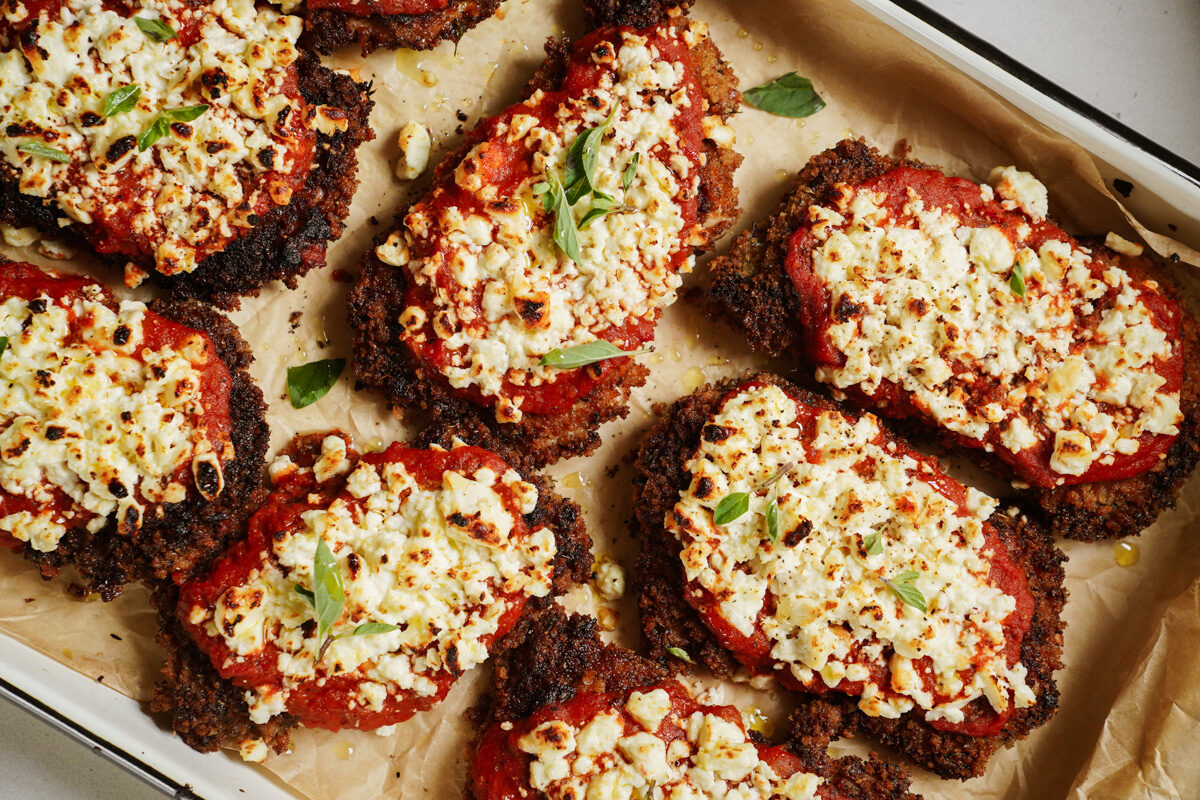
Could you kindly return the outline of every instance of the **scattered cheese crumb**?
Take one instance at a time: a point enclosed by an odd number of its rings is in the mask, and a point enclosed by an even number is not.
[[[395,167],[395,176],[401,180],[412,180],[420,176],[426,169],[432,146],[431,136],[428,128],[420,122],[410,121],[400,129],[397,139],[399,154]]]

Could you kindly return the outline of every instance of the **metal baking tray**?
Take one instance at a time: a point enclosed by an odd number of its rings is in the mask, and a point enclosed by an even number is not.
[[[1050,126],[1094,155],[1107,185],[1123,181],[1137,188],[1122,201],[1138,219],[1171,219],[1173,237],[1200,248],[1200,168],[1087,103],[916,0],[847,0],[1040,122]],[[0,635],[0,696],[89,747],[171,797],[207,800],[241,796],[265,800],[302,797],[267,772],[228,758],[197,754],[176,738],[139,703],[101,685],[6,635]]]

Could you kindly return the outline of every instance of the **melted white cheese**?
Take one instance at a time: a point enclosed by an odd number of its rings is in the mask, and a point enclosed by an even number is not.
[[[181,502],[188,488],[175,477],[182,465],[208,463],[219,485],[220,458],[232,458],[232,445],[225,441],[216,452],[198,418],[203,412],[200,369],[215,354],[200,335],[182,352],[144,348],[142,322],[147,308],[138,302],[124,302],[116,313],[101,301],[99,289],[93,285],[84,289],[84,298],[65,306],[44,297],[31,301],[11,296],[0,303],[0,336],[8,337],[8,346],[0,356],[0,489],[33,500],[36,509],[0,518],[0,529],[40,551],[53,551],[71,523],[50,506],[58,489],[78,508],[95,516],[87,522],[88,530],[99,531],[115,513],[122,533],[138,529],[148,504]]]
[[[386,464],[380,469],[360,460],[347,478],[346,493],[326,507],[302,513],[303,527],[273,540],[273,559],[248,582],[227,590],[212,609],[195,607],[191,619],[214,637],[221,638],[238,657],[257,653],[269,642],[280,650],[277,665],[284,678],[282,693],[269,685],[246,693],[253,721],[262,722],[286,710],[288,691],[306,680],[349,675],[361,680],[356,701],[364,709],[379,710],[389,695],[401,691],[429,697],[437,690],[432,678],[446,671],[470,669],[488,658],[483,638],[495,633],[510,604],[500,593],[539,597],[549,593],[556,547],[552,532],[543,527],[518,540],[511,537],[515,514],[527,514],[537,506],[537,490],[511,469],[501,476],[484,467],[470,476],[447,470],[438,489],[422,489],[401,464]],[[312,627],[313,609],[294,587],[312,588],[314,558],[319,540],[324,540],[337,560],[347,594],[343,612],[331,632],[341,637],[367,622],[399,626],[400,631],[336,638],[318,664],[316,657],[321,645]],[[329,435],[314,470],[331,477],[346,470],[344,440]],[[518,493],[520,508],[509,509],[496,489],[502,485]],[[274,476],[290,475],[297,468],[289,463],[271,471]]]
[[[686,226],[678,203],[698,192],[699,164],[682,151],[676,119],[695,99],[686,87],[683,64],[664,60],[646,38],[625,31],[617,43],[601,42],[590,56],[601,73],[599,87],[559,104],[552,124],[543,127],[533,115],[518,113],[495,130],[493,140],[473,146],[455,171],[456,184],[480,210],[477,214],[453,204],[435,215],[429,209],[447,190],[440,187],[406,216],[403,227],[376,249],[382,262],[408,270],[412,281],[433,291],[433,308],[409,307],[399,316],[407,338],[419,343],[439,338],[451,356],[442,372],[454,388],[474,387],[497,399],[496,418],[514,423],[523,417],[518,402],[503,395],[504,381],[533,387],[552,380],[561,372],[539,363],[548,352],[596,341],[603,333],[639,320],[654,320],[675,298],[681,279],[672,262],[680,252],[707,242],[707,234],[699,225]],[[595,187],[615,200],[620,208],[579,230],[580,259],[577,263],[563,254],[553,239],[554,214],[546,212],[533,187],[547,180],[547,172],[562,176],[568,149],[581,131],[601,125],[611,115],[608,131],[598,149]],[[496,184],[482,178],[487,152],[499,140],[532,153],[532,173],[506,197],[498,197]],[[702,25],[683,34],[668,28],[665,36],[704,38]],[[584,198],[574,210],[581,220],[593,202]],[[455,280],[451,288],[434,277],[447,272]],[[528,101],[536,107],[544,98],[540,89]],[[717,133],[719,120],[708,126],[723,142],[732,138]],[[623,175],[635,168],[628,190],[623,187]],[[690,255],[681,271],[691,270]]]
[[[717,797],[726,800],[814,800],[823,779],[801,770],[784,780],[761,757],[741,726],[714,714],[698,711],[683,719],[671,712],[668,693],[660,689],[647,693],[632,692],[625,709],[643,726],[644,731],[627,734],[620,714],[609,710],[590,719],[581,728],[558,719],[540,724],[517,742],[520,749],[534,757],[529,768],[530,785],[551,800],[706,800]],[[676,728],[683,734],[669,745],[656,734],[662,725]],[[652,718],[646,720],[648,697],[655,707]]]
[[[199,11],[177,0],[148,0],[132,8],[135,16],[161,20],[177,30],[199,17],[200,39],[186,48],[175,38],[163,43],[153,41],[129,18],[109,10],[101,0],[67,0],[53,19],[43,15],[37,23],[37,50],[0,52],[0,130],[18,125],[30,135],[0,137],[0,172],[17,181],[22,192],[51,201],[73,221],[88,224],[98,217],[112,218],[127,213],[130,233],[151,242],[157,269],[167,274],[192,271],[210,239],[224,240],[251,226],[249,210],[264,196],[285,205],[291,196],[284,184],[249,182],[240,173],[290,169],[283,154],[294,133],[310,124],[303,104],[281,93],[286,71],[298,56],[294,44],[303,27],[300,19],[257,8],[251,0],[216,0]],[[197,119],[177,126],[142,153],[132,140],[150,128],[160,112],[203,104],[210,108]],[[135,108],[103,119],[104,100],[112,91],[131,84],[141,88]],[[72,163],[63,164],[18,150],[22,144],[37,141],[68,154]]]
[[[803,683],[819,679],[833,687],[844,679],[867,682],[858,707],[869,715],[893,718],[918,707],[928,719],[963,720],[963,706],[983,695],[998,712],[1008,707],[1014,694],[1017,708],[1034,702],[1022,664],[1007,666],[1003,622],[1015,608],[1015,600],[988,582],[989,560],[982,523],[997,506],[994,500],[968,489],[971,513],[963,513],[922,478],[930,469],[911,457],[873,443],[881,431],[875,418],[866,414],[855,423],[835,411],[819,411],[812,445],[802,443],[795,402],[776,386],[747,388],[723,404],[708,424],[713,427],[687,466],[692,482],[664,523],[679,540],[686,577],[720,598],[719,614],[744,636],[760,627],[771,642],[771,655]],[[714,524],[713,514],[721,499],[734,492],[751,492],[750,511],[724,526]],[[918,574],[913,584],[924,596],[927,612],[901,601],[888,583],[909,570]],[[794,466],[776,482],[780,537],[770,540],[764,517],[771,493],[762,483],[789,464]],[[938,703],[915,675],[914,661],[928,657],[936,684],[950,700]],[[884,696],[867,671],[870,664],[888,665],[895,697]],[[879,553],[869,553],[866,538],[880,533]],[[775,611],[759,618],[768,596],[775,598]]]
[[[1052,240],[1035,250],[1019,241],[1016,246],[998,227],[968,227],[955,215],[912,196],[905,209],[913,224],[896,225],[882,208],[883,197],[845,186],[833,208],[812,208],[812,230],[820,243],[812,254],[812,270],[829,289],[831,308],[850,310],[844,322],[835,317],[826,338],[846,358],[843,367],[820,366],[816,377],[839,388],[856,386],[871,394],[886,380],[899,385],[941,427],[975,440],[998,429],[1002,446],[1015,453],[1039,443],[1033,423],[1044,424],[1056,448],[1050,467],[1059,475],[1081,475],[1096,462],[1112,463],[1115,453],[1137,453],[1143,433],[1176,435],[1181,418],[1178,391],[1165,391],[1154,362],[1171,358],[1176,344],[1156,325],[1140,291],[1156,291],[1154,283],[1135,280],[1120,268],[1102,268],[1087,249]],[[1008,168],[995,174],[1005,206],[1022,208],[1035,219],[1044,216],[1045,189],[1030,176]],[[979,408],[970,401],[983,389],[998,393],[996,401]],[[1023,272],[1025,295],[1021,298],[1010,285],[1015,268]],[[1115,297],[1097,317],[1094,304],[1108,293]],[[966,364],[966,370],[955,374],[955,364]]]

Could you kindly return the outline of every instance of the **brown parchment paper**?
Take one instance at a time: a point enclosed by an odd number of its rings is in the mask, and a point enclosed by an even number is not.
[[[789,178],[810,156],[847,136],[863,136],[886,151],[906,139],[915,157],[982,181],[994,165],[1015,164],[1038,175],[1051,189],[1052,213],[1073,232],[1103,235],[1109,229],[1133,238],[1139,230],[1157,251],[1200,265],[1196,251],[1163,235],[1168,220],[1133,220],[1107,191],[1092,158],[844,0],[698,0],[692,14],[709,22],[714,36],[747,88],[792,69],[812,78],[829,106],[808,120],[782,119],[746,108],[733,122],[746,161],[738,175],[746,226],[769,211],[787,188]],[[914,769],[915,788],[931,798],[1194,798],[1200,771],[1195,735],[1200,729],[1200,669],[1194,654],[1200,646],[1200,551],[1191,540],[1200,504],[1200,482],[1190,481],[1177,507],[1134,543],[1141,555],[1136,566],[1118,567],[1112,543],[1068,544],[1068,624],[1060,711],[1052,722],[996,758],[986,776],[960,785]],[[421,191],[427,178],[407,185],[392,179],[396,130],[409,119],[424,122],[435,135],[435,161],[475,120],[518,99],[519,88],[541,61],[545,37],[583,33],[574,0],[507,0],[500,17],[484,23],[461,42],[429,53],[338,53],[329,63],[374,80],[376,140],[361,150],[360,185],[343,238],[330,250],[329,268],[308,276],[294,292],[272,285],[231,315],[257,354],[253,372],[267,397],[274,450],[296,433],[340,426],[370,449],[412,433],[346,376],[317,404],[296,412],[284,398],[285,367],[321,358],[350,355],[344,308],[346,285],[332,279],[335,268],[353,271],[360,254],[401,203]],[[440,707],[398,726],[388,734],[297,731],[291,754],[270,757],[264,766],[297,796],[328,800],[456,797],[463,785],[465,745],[472,733],[462,713],[477,701],[489,678],[486,667],[465,675]],[[675,399],[706,381],[763,366],[797,377],[800,367],[787,360],[772,363],[748,353],[732,333],[682,301],[664,314],[648,386],[634,392],[629,418],[605,426],[603,447],[590,458],[569,460],[549,470],[562,492],[583,506],[597,548],[630,567],[634,548],[625,525],[630,512],[629,471],[621,462],[652,420],[651,404]],[[152,618],[143,590],[131,589],[113,604],[75,601],[63,591],[68,579],[43,584],[20,558],[0,553],[0,631],[141,702],[147,701],[158,670]],[[779,721],[789,709],[783,693],[701,680],[713,699],[758,706]],[[90,265],[83,254],[70,262],[50,262],[31,249],[5,248],[6,255],[69,269],[85,269],[115,285],[120,277]],[[636,613],[629,597],[617,603],[620,642],[639,645]],[[962,466],[959,477],[1003,496],[1007,489]],[[595,609],[592,590],[581,587],[565,601],[574,608]],[[1200,298],[1198,280],[1180,268],[1188,297]],[[837,751],[867,752],[862,741],[834,745]],[[298,325],[288,324],[294,311],[303,312]],[[703,281],[702,267],[688,282]]]

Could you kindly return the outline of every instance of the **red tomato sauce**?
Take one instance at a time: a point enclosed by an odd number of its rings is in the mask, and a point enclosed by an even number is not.
[[[205,577],[181,585],[178,614],[184,626],[223,678],[244,689],[266,686],[283,687],[283,676],[278,667],[280,651],[268,633],[263,649],[240,657],[226,645],[224,638],[211,636],[202,626],[189,622],[192,607],[214,608],[219,598],[230,588],[250,582],[267,563],[275,559],[272,549],[273,534],[283,531],[295,532],[304,526],[300,516],[306,511],[328,507],[337,498],[360,506],[364,504],[344,491],[345,478],[352,470],[358,456],[348,449],[353,464],[345,474],[319,484],[311,471],[298,471],[282,479],[263,506],[250,518],[248,538],[234,544]],[[286,692],[286,712],[307,726],[335,730],[346,728],[371,729],[401,722],[441,702],[461,673],[454,669],[425,674],[438,688],[432,696],[420,696],[407,690],[390,693],[379,710],[365,709],[353,698],[365,677],[357,673],[325,675],[319,671]],[[444,471],[455,471],[470,475],[485,466],[502,476],[510,467],[494,453],[475,447],[462,447],[449,451],[410,448],[394,443],[383,452],[366,454],[360,458],[380,470],[383,464],[402,463],[423,489],[440,488]],[[498,620],[498,631],[482,639],[486,648],[514,627],[524,608],[525,594],[494,592],[508,604],[508,610]],[[520,501],[510,489],[498,482],[493,488],[514,515],[513,538],[525,538],[529,532],[519,511]],[[300,467],[312,466],[316,456],[304,454],[292,457]],[[344,554],[334,552],[340,562]]]
[[[232,379],[207,333],[192,329],[147,310],[142,320],[143,348],[127,356],[145,364],[143,351],[180,350],[190,337],[201,336],[209,357],[204,367],[198,367],[203,412],[195,423],[202,428],[220,463],[231,432],[229,398]],[[29,301],[45,297],[55,304],[69,308],[76,301],[82,299],[84,287],[98,285],[85,277],[50,274],[28,263],[0,264],[0,298],[18,297]],[[64,492],[54,487],[52,501],[47,504],[39,503],[23,495],[13,495],[0,488],[0,517],[26,510],[35,514],[48,506],[55,511],[55,519],[69,528],[83,526],[96,515],[77,504]],[[73,329],[65,342],[69,345],[82,343],[80,328],[88,321],[69,311],[69,319]],[[193,483],[190,461],[181,465],[173,477],[187,487]],[[25,544],[0,531],[0,546],[21,550]],[[94,342],[86,345],[99,354],[104,349]],[[11,349],[6,357],[14,357]]]
[[[317,135],[304,122],[307,105],[298,87],[295,63],[286,68],[276,91],[288,98],[295,109],[288,119],[275,127],[275,142],[284,152],[276,154],[276,163],[288,169],[246,170],[241,173],[244,196],[254,200],[236,208],[239,218],[248,213],[262,217],[277,206],[271,195],[290,197],[304,187],[314,159]],[[116,192],[93,210],[91,224],[73,223],[98,252],[153,260],[157,246],[164,236],[162,223],[153,225],[152,230],[136,229],[134,219],[146,212],[142,206],[146,193],[158,191],[143,185],[132,170],[133,160],[129,160],[118,172],[121,182]],[[0,14],[0,38],[7,38],[17,47],[21,31],[36,25],[40,15],[57,20],[66,0],[23,0],[29,16],[16,24]],[[240,227],[231,220],[229,235],[223,234],[218,226],[207,227],[209,236],[195,246],[196,262],[223,250],[232,242],[249,231],[250,227]],[[188,48],[199,40],[204,14],[198,11],[175,9],[180,17],[167,20],[176,31],[178,44]],[[85,185],[90,161],[77,159],[67,169],[62,180],[71,185]],[[127,5],[117,0],[107,0],[104,7],[123,16],[132,16],[140,7]],[[155,146],[172,146],[168,135]],[[207,103],[197,92],[191,104]],[[167,269],[168,274],[179,270]]]
[[[526,800],[539,795],[530,786],[528,768],[534,757],[520,749],[518,741],[541,724],[558,719],[580,729],[596,717],[611,710],[618,713],[624,726],[623,737],[642,732],[644,728],[624,709],[629,694],[595,693],[580,692],[569,700],[543,707],[527,718],[513,722],[508,731],[498,723],[489,727],[480,739],[472,758],[468,780],[475,800]],[[685,720],[696,712],[715,715],[745,730],[739,711],[733,706],[707,706],[694,701],[676,681],[637,690],[645,693],[661,688],[671,696],[671,709],[656,733],[667,745],[686,736],[674,720]],[[801,760],[787,747],[755,744],[760,760],[768,764],[783,780],[804,769]],[[826,800],[841,800],[842,795],[825,786],[817,793]]]
[[[1018,228],[1028,226],[1031,230],[1023,245],[1036,250],[1049,241],[1061,241],[1077,247],[1078,243],[1050,220],[1036,221],[1019,212],[1005,210],[996,199],[985,202],[976,183],[930,170],[899,167],[854,189],[883,194],[892,225],[915,227],[914,219],[902,210],[909,201],[908,192],[914,190],[927,206],[936,206],[959,217],[963,226],[978,227],[993,226],[1003,231],[1017,250]],[[1112,464],[1094,463],[1081,475],[1064,475],[1052,471],[1050,464],[1054,449],[1054,434],[1037,414],[1022,415],[1040,441],[1035,445],[1014,454],[1000,442],[1005,423],[991,426],[982,440],[943,430],[952,443],[965,447],[991,450],[1029,484],[1040,487],[1119,480],[1145,472],[1158,464],[1176,439],[1174,435],[1146,433],[1139,438],[1140,448],[1133,454],[1112,453]],[[797,292],[807,353],[819,366],[842,367],[846,357],[832,345],[827,332],[835,321],[829,289],[813,270],[812,255],[822,245],[807,225],[796,230],[789,242],[786,269]],[[1173,300],[1148,288],[1140,289],[1140,299],[1150,311],[1156,324],[1176,343],[1170,359],[1156,359],[1154,369],[1165,381],[1159,392],[1178,392],[1183,382],[1183,356],[1180,341],[1180,309]],[[886,416],[919,419],[936,426],[932,413],[912,394],[894,382],[884,379],[873,393],[854,385],[843,390],[852,401]],[[978,408],[1003,399],[1008,392],[997,380],[963,387],[973,393],[967,407]],[[1097,309],[1106,308],[1118,291],[1110,286],[1108,294],[1094,302]],[[1097,279],[1106,268],[1095,259],[1090,268]],[[972,372],[972,365],[952,365],[957,373]],[[1102,412],[1116,410],[1112,405],[1096,403]],[[1082,350],[1086,343],[1079,337],[1072,351]],[[1099,322],[1099,310],[1092,317]]]
[[[866,682],[845,680],[830,688],[818,675],[806,684],[794,677],[786,664],[771,657],[772,642],[763,631],[761,621],[775,612],[775,601],[769,591],[759,615],[759,623],[751,636],[744,635],[724,619],[716,597],[696,581],[689,581],[684,594],[723,646],[755,673],[772,675],[790,689],[819,693],[834,691],[857,697],[863,693]],[[1007,664],[1011,667],[1020,659],[1021,644],[1032,623],[1034,603],[1025,575],[1012,559],[996,530],[990,523],[984,522],[986,557],[990,563],[989,583],[1015,599],[1016,607],[1002,623],[1005,636]],[[964,708],[966,718],[960,724],[939,720],[929,722],[936,728],[978,737],[999,733],[1013,713],[1012,702],[1004,712],[996,712],[982,696]],[[938,470],[934,460],[894,441],[896,458],[908,456],[934,470],[933,474],[919,473],[919,477],[954,504],[960,513],[969,514],[966,487]],[[797,405],[797,425],[802,432],[801,439],[806,445],[816,437],[817,418],[822,410],[806,404],[791,394]],[[860,662],[869,669],[871,679],[888,699],[903,696],[891,689],[890,670],[885,659],[868,662],[865,658]],[[953,699],[938,693],[929,658],[921,658],[914,663],[926,680],[926,687],[938,703]],[[762,385],[757,382],[748,382],[726,395],[725,402],[743,391]],[[856,662],[859,648],[855,645],[845,663]],[[873,443],[883,445],[891,440],[882,433]],[[965,682],[969,682],[974,669],[960,674]],[[810,453],[810,463],[819,461],[818,454]],[[982,653],[975,661],[981,663]]]
[[[414,15],[423,14],[443,9],[449,4],[449,0],[307,0],[305,5],[309,9],[333,9],[357,16],[390,15]]]
[[[508,142],[500,128],[519,114],[535,116],[540,125],[554,131],[560,124],[554,115],[560,104],[593,91],[612,68],[592,62],[590,52],[603,41],[611,42],[619,50],[620,35],[611,28],[592,32],[574,44],[560,90],[542,93],[537,102],[525,101],[481,122],[466,139],[465,148],[487,141],[481,160],[481,177],[485,185],[495,185],[500,198],[511,198],[521,183],[533,174],[533,154],[520,142]],[[536,386],[503,381],[502,396],[521,400],[521,412],[544,415],[562,413],[604,380],[623,360],[617,357],[579,368],[556,371],[553,379]],[[663,26],[639,31],[659,52],[661,60],[683,64],[690,107],[680,109],[674,120],[682,153],[694,166],[699,165],[703,144],[702,118],[703,96],[694,62],[684,41],[666,38]],[[480,199],[454,182],[454,163],[443,163],[437,168],[433,193],[415,207],[435,220],[443,209],[453,206],[462,209],[465,216],[485,213]],[[622,326],[597,330],[596,335],[627,351],[637,349],[652,341],[658,315],[651,319],[631,318]],[[440,375],[453,356],[428,323],[419,331],[425,335],[424,343],[407,336],[405,342],[416,358]],[[433,309],[432,293],[428,287],[411,284],[404,305]],[[686,231],[696,222],[698,211],[698,198],[677,199]],[[490,406],[496,399],[473,386],[450,391],[481,406]],[[457,286],[449,266],[442,266],[435,278],[440,288]],[[429,258],[446,244],[437,247],[419,246],[413,249],[413,259]],[[674,255],[670,270],[679,271],[690,253],[685,246]],[[472,307],[482,317],[480,289]],[[655,156],[668,165],[666,149]],[[543,224],[552,225],[551,216],[542,217]]]

